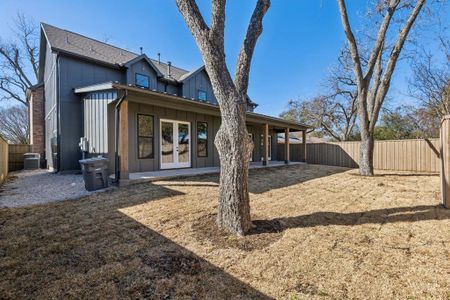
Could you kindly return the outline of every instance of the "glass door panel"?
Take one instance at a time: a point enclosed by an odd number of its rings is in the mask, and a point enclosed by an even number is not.
[[[182,123],[178,123],[178,162],[181,163],[189,163],[190,157],[190,141],[189,124]]]
[[[174,128],[173,123],[169,122],[161,122],[161,164],[170,164],[174,163]]]

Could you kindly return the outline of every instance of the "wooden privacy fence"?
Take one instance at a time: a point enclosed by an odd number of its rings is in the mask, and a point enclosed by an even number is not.
[[[420,172],[440,172],[440,144],[439,139],[415,139],[413,140],[396,140],[376,141],[374,149],[374,168],[382,170],[413,171]],[[313,143],[307,144],[307,155],[306,159],[307,163],[357,168],[359,159],[359,150],[360,142],[338,142],[334,143]],[[302,154],[302,144],[293,144],[291,147],[291,155],[298,153]],[[285,145],[279,144],[279,149]],[[298,159],[292,159],[294,162]]]
[[[290,160],[293,161],[305,162],[305,157],[304,148],[303,144],[290,144]],[[285,159],[285,145],[284,143],[280,143],[276,145],[278,146],[277,150],[277,160],[282,161],[286,160]]]
[[[31,146],[27,144],[10,144],[9,147],[9,159],[8,168],[9,172],[15,171],[23,169],[24,165],[23,163],[24,159],[23,155],[31,151]]]
[[[0,135],[0,184],[2,184],[6,178],[8,174],[8,144]]]

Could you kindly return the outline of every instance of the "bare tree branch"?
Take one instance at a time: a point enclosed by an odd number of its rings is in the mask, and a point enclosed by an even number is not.
[[[27,106],[26,92],[38,79],[38,46],[37,31],[38,27],[31,21],[26,18],[23,14],[18,14],[15,24],[15,41],[7,43],[0,40],[0,78],[1,82],[0,93],[0,99],[17,101]]]
[[[262,22],[263,18],[270,6],[270,0],[258,0],[258,1],[252,15],[247,31],[247,33],[240,51],[236,68],[234,81],[236,86],[237,91],[242,95],[246,94],[248,86],[249,78],[249,74],[251,61],[256,43],[259,37],[262,32],[263,28]]]
[[[16,144],[28,144],[28,109],[25,107],[20,107],[14,106],[9,108],[0,110],[0,133],[8,142]]]

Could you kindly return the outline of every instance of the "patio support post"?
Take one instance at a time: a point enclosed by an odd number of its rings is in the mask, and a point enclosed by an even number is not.
[[[289,128],[285,128],[285,164],[288,164],[290,159],[290,145],[289,132]]]
[[[304,160],[302,161],[307,162],[307,152],[306,135],[306,130],[303,130],[302,133],[302,139],[304,154]]]
[[[269,143],[268,139],[269,133],[269,126],[266,122],[266,124],[264,124],[263,137],[263,159],[262,163],[264,166],[268,164]]]
[[[126,99],[122,104],[119,114],[120,116],[119,125],[120,129],[119,130],[120,134],[119,145],[119,153],[120,161],[119,165],[120,169],[120,177],[125,179],[129,178],[129,131],[129,103]]]

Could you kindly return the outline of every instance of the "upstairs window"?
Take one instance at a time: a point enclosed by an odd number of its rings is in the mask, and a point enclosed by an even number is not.
[[[206,91],[202,90],[198,90],[198,99],[202,101],[206,101],[207,99],[207,95]]]
[[[137,115],[138,147],[138,159],[150,159],[154,158],[154,144],[153,140],[154,132],[154,127],[153,116],[149,115],[139,114]]]
[[[208,155],[208,128],[208,124],[205,122],[198,122],[197,125],[197,156],[200,157],[207,157]]]
[[[137,73],[136,72],[135,79],[135,85],[138,87],[144,88],[148,89],[149,87],[149,77],[145,75]]]

